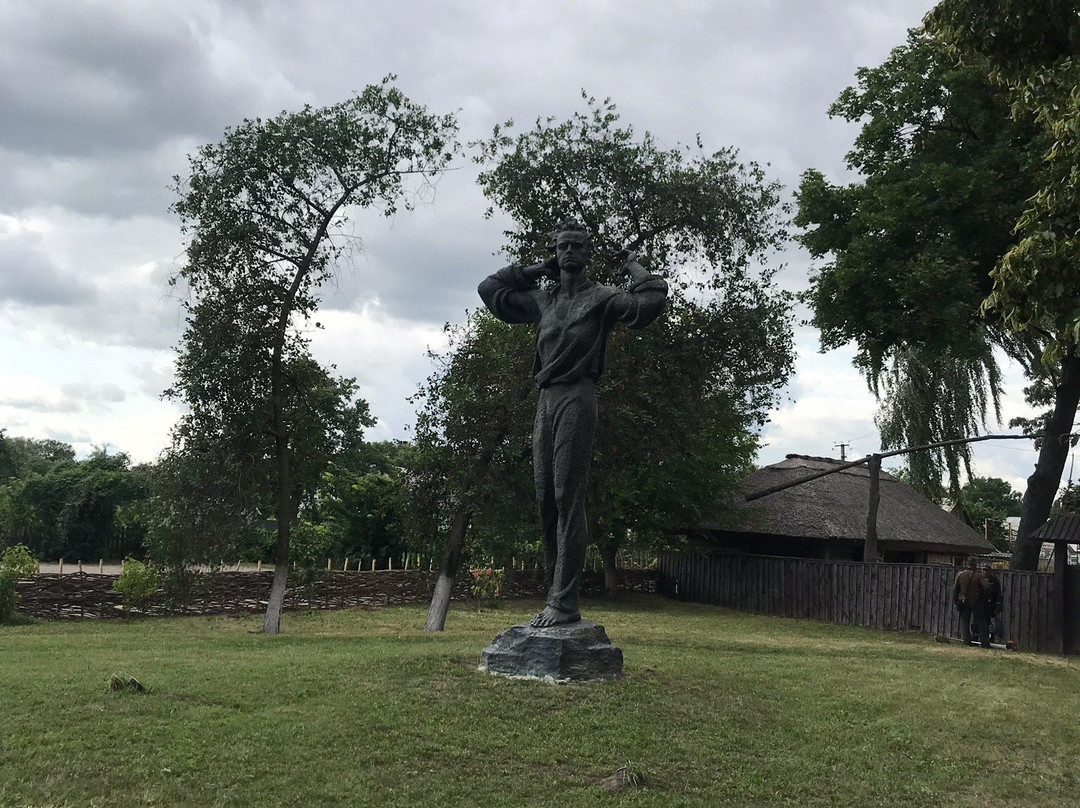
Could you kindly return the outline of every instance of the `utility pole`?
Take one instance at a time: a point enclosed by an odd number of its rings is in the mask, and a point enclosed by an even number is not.
[[[840,448],[841,456],[841,461],[846,461],[846,448],[850,447],[851,444],[843,442],[833,445],[833,448]]]

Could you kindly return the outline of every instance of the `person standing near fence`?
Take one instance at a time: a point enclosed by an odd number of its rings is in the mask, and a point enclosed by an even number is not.
[[[984,590],[983,601],[989,640],[993,641],[1004,642],[1004,628],[1000,617],[1002,604],[1002,587],[1000,581],[993,571],[991,563],[985,563],[983,570]]]
[[[975,557],[970,557],[964,570],[958,573],[954,581],[952,596],[959,613],[962,638],[967,645],[972,645],[972,623],[974,622],[977,639],[983,647],[989,647],[989,640],[984,602],[986,587],[985,580],[979,572]]]

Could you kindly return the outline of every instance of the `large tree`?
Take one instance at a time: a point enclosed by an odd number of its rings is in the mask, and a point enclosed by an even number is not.
[[[471,315],[463,326],[446,326],[450,344],[444,353],[432,357],[437,367],[413,399],[418,406],[413,450],[406,473],[409,502],[407,525],[411,540],[419,546],[430,536],[445,536],[439,573],[425,625],[426,631],[443,631],[451,593],[461,565],[467,556],[466,537],[471,531],[474,551],[492,554],[510,544],[529,541],[528,530],[535,524],[530,461],[530,435],[535,398],[529,376],[533,358],[530,334],[502,323],[483,309]]]
[[[332,464],[324,473],[312,500],[302,511],[302,517],[324,528],[329,540],[328,555],[356,560],[366,556],[385,566],[387,558],[397,558],[411,548],[406,543],[403,523],[406,506],[405,498],[404,471],[413,446],[400,442],[377,442],[364,444],[353,458],[344,458]]]
[[[884,448],[896,448],[976,435],[990,413],[997,416],[1001,377],[994,349],[1005,349],[1035,379],[1045,375],[1038,340],[1016,337],[1000,318],[979,308],[992,287],[990,272],[1010,242],[1010,230],[1037,181],[1041,156],[1037,130],[1028,119],[1012,120],[1005,95],[989,81],[985,64],[957,65],[941,45],[921,32],[911,32],[905,45],[894,50],[882,66],[858,70],[858,84],[844,91],[828,113],[863,125],[846,162],[861,178],[847,185],[833,185],[818,170],[805,172],[799,190],[796,223],[805,228],[799,239],[820,263],[815,269],[808,297],[824,350],[855,343],[855,362],[882,403],[878,418]],[[932,492],[946,472],[953,499],[958,495],[965,464],[970,477],[970,450],[964,445],[911,455],[909,461],[913,485]]]
[[[598,391],[600,404],[590,485],[589,511],[592,537],[602,551],[610,589],[614,584],[615,551],[628,536],[656,542],[712,513],[750,463],[757,448],[757,432],[791,370],[793,356],[788,297],[773,286],[771,272],[761,264],[784,237],[779,190],[756,165],[742,165],[732,149],[707,154],[701,145],[662,149],[651,135],[622,124],[613,103],[586,98],[587,109],[562,122],[548,118],[519,133],[510,123],[496,128],[491,137],[475,144],[481,185],[492,206],[511,217],[503,254],[514,261],[544,260],[553,225],[569,216],[579,219],[593,235],[595,250],[591,274],[602,282],[617,284],[615,255],[624,247],[644,251],[649,270],[666,275],[672,288],[670,312],[643,332],[614,331],[609,341],[607,366]],[[510,328],[516,366],[487,400],[467,398],[476,420],[517,412],[502,440],[519,465],[528,466],[532,403],[528,401],[532,334],[525,327]],[[470,485],[487,494],[507,488],[504,479],[478,467]]]
[[[926,28],[943,41],[963,64],[983,64],[1010,98],[1014,119],[1034,119],[1045,147],[1037,186],[1016,220],[1013,239],[993,270],[993,287],[984,308],[1019,334],[1033,334],[1044,343],[1043,362],[1051,370],[1041,384],[1051,392],[1052,409],[1040,426],[1044,435],[1036,468],[1028,480],[1016,545],[1011,564],[1014,569],[1036,569],[1041,543],[1031,536],[1049,515],[1067,458],[1070,434],[1080,399],[1080,229],[1080,41],[1080,3],[1075,0],[943,0],[926,16]]]
[[[289,538],[303,492],[301,457],[308,447],[288,411],[290,400],[302,407],[313,391],[342,387],[312,367],[303,330],[318,308],[320,287],[333,276],[337,261],[349,244],[345,227],[351,209],[375,207],[387,215],[412,204],[409,179],[426,181],[444,168],[451,156],[456,127],[452,116],[434,116],[392,86],[389,78],[343,102],[322,108],[307,107],[266,120],[246,120],[191,156],[188,176],[176,180],[180,200],[173,206],[187,238],[187,260],[174,279],[188,287],[188,328],[184,337],[175,394],[192,410],[187,436],[203,428],[198,419],[207,416],[210,429],[234,447],[220,453],[237,472],[249,461],[261,468],[266,457],[261,445],[265,434],[272,438],[270,473],[277,526],[276,566],[263,630],[277,634],[289,567]],[[181,445],[187,438],[182,429],[177,435]]]

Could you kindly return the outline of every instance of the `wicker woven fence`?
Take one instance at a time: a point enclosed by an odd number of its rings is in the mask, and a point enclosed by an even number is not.
[[[287,588],[284,609],[289,610],[316,610],[426,603],[430,600],[437,574],[428,570],[324,571],[310,587],[300,586],[291,578]],[[83,573],[69,574],[40,574],[18,581],[19,613],[44,619],[106,618],[123,616],[122,596],[111,588],[118,576]],[[266,572],[221,572],[200,575],[192,597],[176,611],[186,614],[236,614],[264,611],[274,573]],[[509,599],[543,597],[545,589],[540,572],[532,570],[506,570],[500,596]],[[647,570],[619,570],[620,588],[626,591],[655,592],[655,573]],[[582,590],[584,594],[599,595],[603,587],[602,574],[585,571]],[[464,573],[458,577],[452,598],[461,601],[469,599],[470,578]],[[157,596],[140,612],[159,615],[168,611],[162,599]]]

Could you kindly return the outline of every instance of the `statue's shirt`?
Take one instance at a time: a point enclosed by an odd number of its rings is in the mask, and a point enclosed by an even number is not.
[[[534,377],[537,387],[572,383],[586,377],[597,381],[603,371],[606,340],[612,326],[619,321],[631,328],[642,328],[652,322],[662,312],[667,296],[667,283],[654,274],[637,282],[627,291],[589,281],[570,297],[558,286],[544,290],[525,279],[519,266],[508,266],[491,275],[481,283],[478,291],[486,306],[500,319],[509,323],[535,323],[537,328]]]

